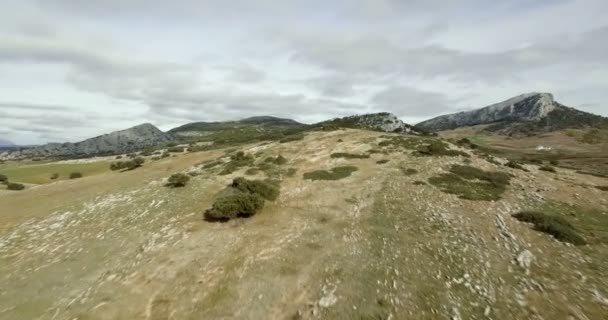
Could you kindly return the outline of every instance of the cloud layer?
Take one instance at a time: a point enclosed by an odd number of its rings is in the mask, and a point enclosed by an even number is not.
[[[410,122],[416,122],[432,116],[487,105],[530,90],[553,92],[558,101],[591,112],[608,115],[606,104],[608,81],[608,3],[600,0],[569,0],[551,1],[509,0],[496,3],[478,0],[439,1],[398,0],[283,1],[253,0],[238,5],[224,1],[127,1],[26,0],[0,5],[0,136],[22,144],[77,140],[144,122],[151,122],[165,129],[187,122],[236,119],[254,115],[276,115],[309,122],[356,113],[390,111]]]

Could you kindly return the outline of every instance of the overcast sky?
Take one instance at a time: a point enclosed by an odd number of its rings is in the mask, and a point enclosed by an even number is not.
[[[75,141],[149,121],[164,130],[189,122],[236,119],[257,115],[275,115],[308,123],[338,116],[383,111],[393,112],[407,122],[415,123],[433,116],[484,106],[526,92],[537,91],[552,92],[560,103],[608,116],[608,1],[604,0],[333,0],[280,1],[274,0],[227,1],[184,0],[114,0],[92,1],[70,0],[20,0],[0,2],[0,137],[21,144]]]

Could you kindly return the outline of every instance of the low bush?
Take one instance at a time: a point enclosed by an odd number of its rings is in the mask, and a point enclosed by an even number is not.
[[[4,182],[8,181],[8,177],[6,175],[2,174],[0,174],[0,182]]]
[[[51,181],[52,180],[58,179],[59,175],[58,173],[53,173],[50,177]]]
[[[217,166],[222,164],[223,162],[219,160],[211,160],[213,161],[209,161],[202,164],[202,168],[205,169],[209,169]]]
[[[211,209],[205,211],[205,219],[211,221],[224,221],[240,217],[249,217],[255,215],[257,211],[263,208],[266,200],[273,201],[279,196],[279,189],[277,184],[267,180],[263,181],[259,180],[250,180],[240,177],[234,179],[231,185],[229,186],[218,196]]]
[[[527,172],[528,170],[525,168],[519,163],[515,161],[511,160],[510,160],[504,165],[510,168],[522,170]]]
[[[115,162],[110,164],[110,169],[114,171],[119,170],[133,170],[137,168],[143,166],[141,165],[145,162],[144,158],[141,157],[137,157],[133,159],[128,161],[121,161]]]
[[[11,182],[7,184],[7,188],[8,190],[12,190],[17,191],[25,189],[25,186],[23,184],[17,183],[13,183]]]
[[[268,157],[263,161],[266,163],[273,163],[279,165],[283,165],[287,163],[288,161],[286,158],[281,155],[280,155],[275,158],[276,157]]]
[[[246,176],[247,175],[255,175],[259,173],[260,171],[260,169],[256,168],[250,168],[245,171]]]
[[[224,168],[220,173],[220,175],[225,175],[230,174],[243,167],[252,165],[254,161],[254,157],[252,155],[246,154],[242,151],[238,151],[230,157],[231,161],[226,164]]]
[[[540,170],[549,172],[554,173],[556,173],[556,169],[554,167],[547,165],[543,165],[545,166],[540,166],[539,169]]]
[[[378,164],[385,164],[389,162],[391,160],[386,159],[382,159],[375,162]]]
[[[114,158],[116,159],[121,159],[124,157],[121,155],[119,155]]]
[[[184,151],[184,147],[169,147],[171,148],[167,148],[167,152],[174,153],[183,153]]]
[[[402,172],[406,175],[409,176],[414,175],[418,173],[418,170],[411,168],[401,168]]]
[[[413,184],[416,185],[427,185],[427,183],[423,181],[417,180],[418,181],[414,181]]]
[[[161,159],[164,158],[170,157],[170,153],[166,151],[162,153],[160,157]]]
[[[596,188],[602,191],[608,191],[608,186],[597,186],[594,188]]]
[[[357,154],[345,153],[339,152],[341,153],[333,153],[329,156],[332,158],[336,158],[355,159],[365,159],[370,158],[370,155],[368,154]]]
[[[71,174],[70,172],[69,178],[71,179],[75,179],[82,178],[82,173],[78,172],[72,172]]]
[[[222,196],[217,199],[212,206],[213,207],[205,212],[205,219],[209,221],[225,221],[241,217],[249,217],[255,215],[264,205],[264,199],[257,194],[253,194],[237,191],[229,195]]]
[[[294,141],[303,140],[304,138],[304,134],[302,133],[296,133],[298,134],[294,134],[286,136],[279,140],[280,143],[286,143]]]
[[[287,178],[288,177],[292,177],[296,174],[297,170],[296,168],[289,168],[286,173]]]
[[[439,188],[444,192],[457,195],[460,198],[470,200],[492,201],[499,200],[502,194],[506,191],[506,187],[510,184],[510,175],[499,172],[489,172],[469,166],[453,165],[450,169],[450,173],[441,174],[428,180],[429,183]]]
[[[339,166],[341,167],[336,167],[330,170],[320,170],[309,172],[303,174],[303,178],[307,180],[339,180],[350,176],[354,172],[358,170],[358,168],[354,166]]]
[[[269,181],[255,180],[248,180],[244,178],[240,177],[234,179],[231,187],[232,187],[243,192],[245,192],[257,194],[266,200],[274,201],[279,195],[279,190],[277,186]]]
[[[191,178],[187,175],[182,173],[178,173],[171,175],[168,180],[167,186],[174,188],[180,187],[184,187],[190,179]]]
[[[549,161],[550,165],[554,166],[558,166],[559,165],[559,161],[555,159]]]
[[[523,211],[513,215],[513,217],[520,221],[531,223],[533,224],[535,230],[550,234],[559,241],[571,243],[575,245],[582,245],[586,244],[585,239],[580,236],[574,226],[565,219],[563,217],[550,215],[545,213],[533,211]]]

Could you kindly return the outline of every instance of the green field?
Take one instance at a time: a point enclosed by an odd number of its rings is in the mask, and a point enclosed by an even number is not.
[[[109,162],[103,161],[88,163],[56,163],[34,164],[27,164],[13,163],[0,165],[0,174],[6,175],[10,181],[14,182],[36,184],[43,184],[55,181],[68,179],[71,172],[81,172],[84,177],[101,173],[109,170]],[[50,178],[55,172],[60,176],[54,180]]]

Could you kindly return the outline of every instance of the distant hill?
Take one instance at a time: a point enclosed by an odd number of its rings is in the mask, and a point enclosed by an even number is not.
[[[405,133],[420,133],[414,127],[401,121],[398,117],[390,113],[382,112],[384,113],[378,113],[357,115],[333,119],[315,124],[314,126],[331,126],[361,129],[386,132]]]
[[[564,129],[594,127],[592,128],[608,127],[608,119],[603,117],[565,106],[555,101],[551,93],[529,93],[520,95],[498,103],[476,110],[440,116],[417,124],[416,128],[432,131],[440,131],[476,125],[489,124],[485,130],[508,135],[528,135]]]
[[[0,148],[6,148],[15,147],[16,145],[12,142],[8,140],[2,139],[0,139]]]
[[[99,136],[75,143],[51,143],[36,147],[23,149],[14,153],[13,156],[36,157],[45,157],[68,156],[72,157],[83,156],[124,153],[140,150],[148,146],[154,146],[166,144],[175,140],[171,134],[164,133],[152,124],[146,123],[124,130],[117,131]]]

